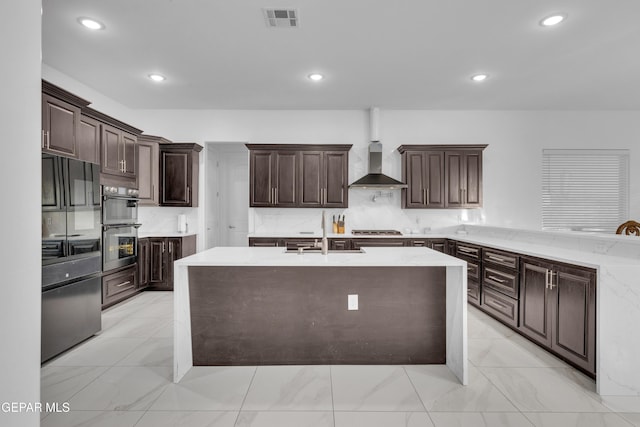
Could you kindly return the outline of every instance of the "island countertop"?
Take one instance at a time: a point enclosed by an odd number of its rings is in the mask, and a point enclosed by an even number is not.
[[[212,305],[210,310],[222,310],[235,309],[233,304],[215,308],[215,303],[219,298],[208,295],[227,286],[242,288],[248,287],[251,292],[261,292],[262,287],[269,287],[269,293],[278,286],[291,293],[288,298],[308,302],[308,285],[329,292],[337,286],[344,286],[338,292],[362,294],[374,299],[371,289],[376,287],[384,292],[394,292],[395,287],[416,285],[421,289],[442,289],[444,297],[442,310],[444,322],[425,322],[426,327],[446,328],[442,331],[445,340],[446,364],[463,385],[468,383],[467,356],[467,262],[424,247],[366,247],[360,253],[331,251],[327,256],[317,252],[307,252],[302,255],[285,251],[284,247],[216,247],[175,261],[174,269],[174,382],[179,382],[194,364],[190,294],[191,280],[201,281],[196,291],[207,293],[207,297],[197,297],[196,301]],[[377,296],[376,304],[367,306],[385,309],[385,304],[393,306],[395,297],[402,298],[412,293],[402,292],[392,297]],[[211,325],[203,329],[199,323],[196,327],[214,334],[226,317],[213,316]],[[244,277],[248,274],[265,274],[264,284],[253,284]],[[332,309],[335,305],[321,299],[312,307]],[[202,312],[208,313],[207,308],[198,303],[198,321],[204,319]],[[326,267],[331,280],[323,282],[325,274],[318,275],[318,270]],[[298,282],[300,274],[309,274],[308,279]],[[209,341],[201,339],[200,332],[195,333],[201,344]],[[347,312],[346,299],[344,308],[339,304],[339,311]],[[411,339],[407,343],[415,343],[421,340]],[[292,288],[291,283],[301,284]],[[434,279],[438,273],[442,279]],[[264,305],[261,310],[272,305]],[[255,301],[251,297],[246,301]]]
[[[181,259],[175,262],[176,265],[193,266],[325,266],[426,266],[465,266],[467,262],[424,247],[401,247],[397,248],[379,247],[371,247],[363,248],[361,253],[332,251],[327,255],[323,255],[318,251],[312,252],[308,251],[301,255],[297,253],[288,252],[282,247],[216,247]]]

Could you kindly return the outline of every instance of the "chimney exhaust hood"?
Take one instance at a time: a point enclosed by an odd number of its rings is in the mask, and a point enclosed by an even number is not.
[[[396,189],[407,188],[407,185],[382,173],[382,145],[379,141],[378,122],[379,116],[379,112],[378,108],[370,108],[370,129],[371,141],[368,149],[369,153],[368,170],[368,174],[352,183],[349,187],[354,188],[392,189]]]

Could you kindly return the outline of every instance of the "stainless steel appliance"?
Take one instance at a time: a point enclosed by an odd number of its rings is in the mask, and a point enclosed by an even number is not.
[[[42,337],[41,360],[46,361],[91,336],[101,329],[101,220],[100,216],[101,206],[98,165],[43,153],[42,158]]]
[[[403,234],[399,231],[395,230],[352,230],[352,234],[358,236],[356,235],[375,236],[400,236]]]
[[[132,264],[136,262],[138,233],[137,229],[142,225],[137,223],[138,211],[138,190],[119,187],[103,186],[103,195],[102,219],[103,227],[103,270],[106,271]]]

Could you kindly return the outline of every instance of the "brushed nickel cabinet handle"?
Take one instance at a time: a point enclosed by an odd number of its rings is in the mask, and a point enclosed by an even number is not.
[[[489,303],[491,305],[493,305],[499,308],[505,309],[510,307],[506,306],[508,305],[502,303],[495,300],[490,300]]]
[[[172,253],[173,251],[173,242],[169,242],[169,253]]]
[[[430,191],[428,187],[426,190],[426,204],[429,204],[430,200]]]
[[[44,149],[45,147],[45,131],[43,128],[41,138],[41,148]]]
[[[549,278],[549,289],[552,290],[558,285],[556,284],[554,284],[554,277],[557,277],[557,273],[552,271],[550,271]]]
[[[131,281],[126,281],[118,285],[116,286],[119,287],[125,286],[131,283]]]
[[[489,275],[488,278],[489,279],[493,280],[500,283],[504,283],[506,281],[504,280],[492,275]]]
[[[278,194],[278,188],[275,188],[275,203],[277,204],[279,203]]]
[[[162,251],[164,254],[165,250],[165,242],[162,242]]]
[[[191,201],[191,190],[189,186],[187,186],[186,191],[187,200],[187,204],[189,204]]]
[[[462,251],[460,252],[471,253],[476,253],[476,251],[475,249],[467,248],[462,246],[458,246],[458,250]]]
[[[502,258],[489,254],[488,257],[489,259],[494,260],[500,262],[505,262],[506,260]]]

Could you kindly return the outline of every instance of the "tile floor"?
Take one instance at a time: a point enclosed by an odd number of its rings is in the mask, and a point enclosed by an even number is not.
[[[168,292],[146,292],[103,313],[103,332],[43,366],[41,378],[43,402],[68,402],[71,412],[43,414],[42,426],[73,426],[162,427],[166,426],[213,427],[326,427],[510,426],[640,426],[640,397],[602,398],[596,394],[594,382],[473,307],[469,307],[469,339],[470,385],[462,387],[446,367],[437,365],[383,366],[279,366],[257,367],[194,367],[179,384],[172,384],[172,312],[173,294]]]

